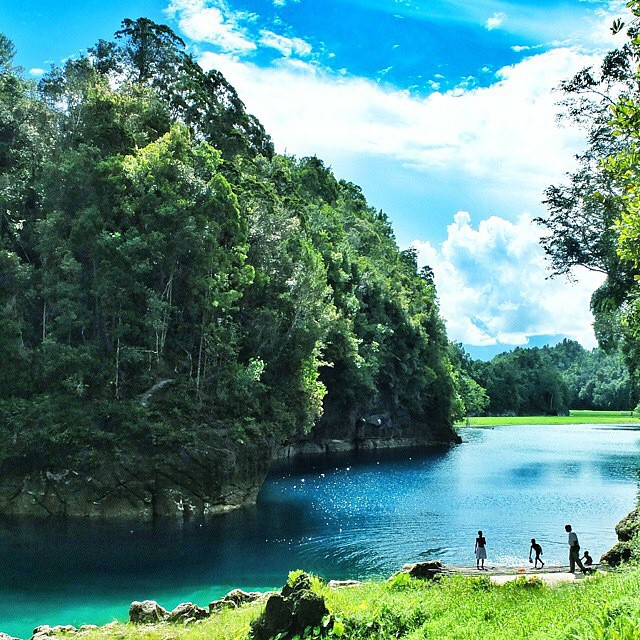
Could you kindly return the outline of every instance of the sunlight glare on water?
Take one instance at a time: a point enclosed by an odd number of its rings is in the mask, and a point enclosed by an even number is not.
[[[614,526],[635,504],[640,456],[640,430],[602,425],[526,426],[460,430],[465,443],[449,449],[345,456],[274,469],[261,492],[256,506],[202,521],[141,523],[67,522],[0,523],[0,631],[27,638],[36,624],[102,624],[116,618],[125,620],[131,600],[155,599],[168,609],[187,600],[204,605],[234,588],[267,589],[282,586],[289,571],[300,567],[331,579],[387,576],[407,562],[429,559],[458,564],[474,564],[473,547],[477,530],[482,529],[487,539],[488,565],[528,566],[529,538],[534,537],[543,545],[545,563],[566,564],[567,549],[564,525],[569,522],[578,533],[583,551],[587,548],[596,559],[616,542]]]

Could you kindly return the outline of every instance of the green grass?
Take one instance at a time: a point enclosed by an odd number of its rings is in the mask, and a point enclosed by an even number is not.
[[[82,640],[247,640],[251,622],[261,613],[263,605],[251,604],[235,609],[224,610],[203,621],[189,625],[164,623],[153,625],[138,625],[130,623],[122,624],[113,623],[101,628],[84,632],[80,635],[64,635],[65,639],[82,638]]]
[[[512,425],[552,425],[575,424],[640,424],[640,416],[629,411],[601,411],[571,410],[570,416],[527,416],[505,417],[471,417],[467,420],[458,422],[455,426],[489,426]]]
[[[360,588],[327,593],[328,608],[342,618],[346,631],[343,637],[348,640],[366,638],[420,640],[424,638],[443,638],[461,640],[508,640],[525,639],[616,638],[609,632],[624,619],[630,633],[619,638],[640,638],[640,571],[636,569],[587,579],[577,584],[549,587],[536,580],[523,579],[501,586],[492,586],[486,578],[451,577],[436,585],[415,580],[397,585],[390,583],[372,583]]]
[[[587,578],[577,583],[549,587],[534,579],[523,579],[501,586],[491,585],[487,577],[452,576],[433,583],[403,577],[384,582],[370,582],[358,587],[337,590],[315,587],[325,597],[328,608],[338,621],[339,634],[330,635],[348,640],[420,640],[432,638],[463,640],[534,640],[538,639],[583,640],[598,638],[602,640],[640,640],[640,569],[635,568]],[[164,623],[153,626],[121,624],[82,633],[82,640],[247,640],[250,622],[259,614],[261,606],[251,605],[234,610],[223,611],[204,621],[188,626]]]

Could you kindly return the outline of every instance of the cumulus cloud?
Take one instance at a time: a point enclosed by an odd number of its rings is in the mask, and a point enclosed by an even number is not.
[[[527,58],[515,65],[497,71],[497,82],[488,87],[462,88],[446,93],[435,92],[425,98],[379,84],[373,80],[346,75],[340,76],[310,64],[260,68],[256,65],[209,52],[202,55],[200,62],[205,69],[220,69],[239,92],[248,108],[264,123],[279,149],[299,155],[318,154],[331,164],[333,157],[373,155],[392,160],[428,174],[432,170],[451,170],[479,181],[486,194],[512,192],[515,211],[519,200],[539,201],[542,190],[573,166],[574,154],[585,144],[581,134],[573,130],[559,128],[555,121],[557,96],[551,90],[581,68],[596,63],[596,58],[560,48]]]
[[[233,53],[246,52],[256,49],[256,45],[251,39],[242,23],[251,19],[248,14],[237,11],[232,11],[224,2],[218,2],[214,5],[206,0],[172,0],[166,12],[172,17],[177,18],[179,28],[183,33],[194,41],[210,43],[216,45],[226,52]]]
[[[33,68],[29,70],[29,74],[35,77],[40,77],[45,74],[45,70],[41,68]]]
[[[499,27],[504,23],[507,18],[506,13],[502,12],[496,12],[485,22],[485,26],[487,30],[493,30]]]
[[[551,280],[546,269],[544,253],[539,245],[540,229],[531,222],[530,216],[523,214],[514,222],[495,216],[482,220],[474,229],[469,212],[459,211],[447,229],[447,239],[438,245],[418,240],[411,244],[418,250],[419,266],[428,265],[433,269],[442,312],[451,339],[475,346],[502,345],[509,346],[526,345],[531,336],[564,335],[577,340],[587,347],[595,346],[589,302],[591,294],[603,281],[603,276],[584,270],[575,274],[579,279],[572,283],[560,278]]]

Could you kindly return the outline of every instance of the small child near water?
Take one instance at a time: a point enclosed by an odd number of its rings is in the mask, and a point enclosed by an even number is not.
[[[538,569],[538,561],[541,565],[540,568],[544,568],[544,563],[541,558],[542,552],[542,548],[540,544],[536,542],[535,538],[531,538],[531,544],[529,556],[529,562],[533,562],[532,558],[532,554],[535,550],[535,556],[534,569]]]
[[[582,558],[583,564],[586,566],[590,566],[593,564],[593,560],[591,556],[590,555],[588,550],[586,550]]]

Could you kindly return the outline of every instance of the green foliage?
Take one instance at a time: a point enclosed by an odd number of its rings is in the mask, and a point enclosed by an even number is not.
[[[601,573],[577,583],[548,587],[536,579],[519,578],[502,586],[492,584],[487,576],[471,577],[455,576],[442,578],[438,583],[412,579],[400,590],[391,581],[365,583],[356,587],[323,591],[330,613],[320,626],[306,629],[300,638],[343,638],[347,640],[419,640],[432,637],[447,640],[549,640],[583,640],[595,638],[606,640],[626,640],[638,637],[640,569],[629,568],[607,574]],[[249,625],[259,614],[264,605],[252,604],[215,613],[211,618],[189,625],[161,623],[155,626],[124,624],[83,632],[89,640],[138,640],[142,638],[186,640],[222,639],[249,640]]]
[[[295,583],[298,578],[305,573],[305,571],[301,569],[296,569],[298,570],[293,570],[289,572],[287,581],[288,585],[292,587]]]
[[[606,353],[603,349],[586,350],[577,342],[566,339],[553,347],[534,348],[528,349],[518,348],[511,352],[497,355],[490,362],[474,361],[464,351],[460,345],[452,345],[453,359],[459,366],[459,390],[467,407],[471,406],[474,410],[467,410],[466,415],[484,413],[491,415],[532,416],[557,415],[566,413],[568,408],[590,410],[617,410],[631,409],[634,404],[634,389],[621,352]],[[471,379],[475,386],[469,385],[466,378]]]
[[[593,295],[591,305],[595,320],[594,328],[600,345],[608,351],[621,347],[636,389],[640,378],[640,317],[638,301],[640,218],[639,158],[640,154],[640,95],[637,63],[640,56],[639,19],[640,10],[637,0],[630,0],[626,5],[634,17],[627,27],[627,41],[621,48],[606,55],[599,70],[585,69],[561,85],[566,97],[564,104],[567,119],[587,130],[589,147],[580,158],[582,168],[571,176],[569,186],[551,187],[547,190],[548,218],[538,220],[551,231],[542,242],[556,273],[568,273],[575,264],[606,274],[606,281]],[[619,18],[612,26],[613,33],[621,31],[625,25]]]
[[[0,374],[0,464],[5,472],[53,467],[90,468],[95,457],[135,453],[165,465],[168,450],[178,443],[220,458],[220,473],[255,445],[266,462],[272,445],[311,430],[340,425],[350,432],[363,417],[383,413],[393,425],[450,437],[457,409],[456,382],[431,278],[419,276],[414,253],[399,251],[385,215],[370,208],[357,185],[339,181],[320,159],[277,156],[261,124],[247,113],[235,91],[217,71],[204,72],[184,50],[184,43],[167,27],[143,18],[125,21],[113,42],[100,41],[88,54],[51,69],[35,87],[12,66],[13,48],[8,38],[0,40],[0,352],[5,363]]]

